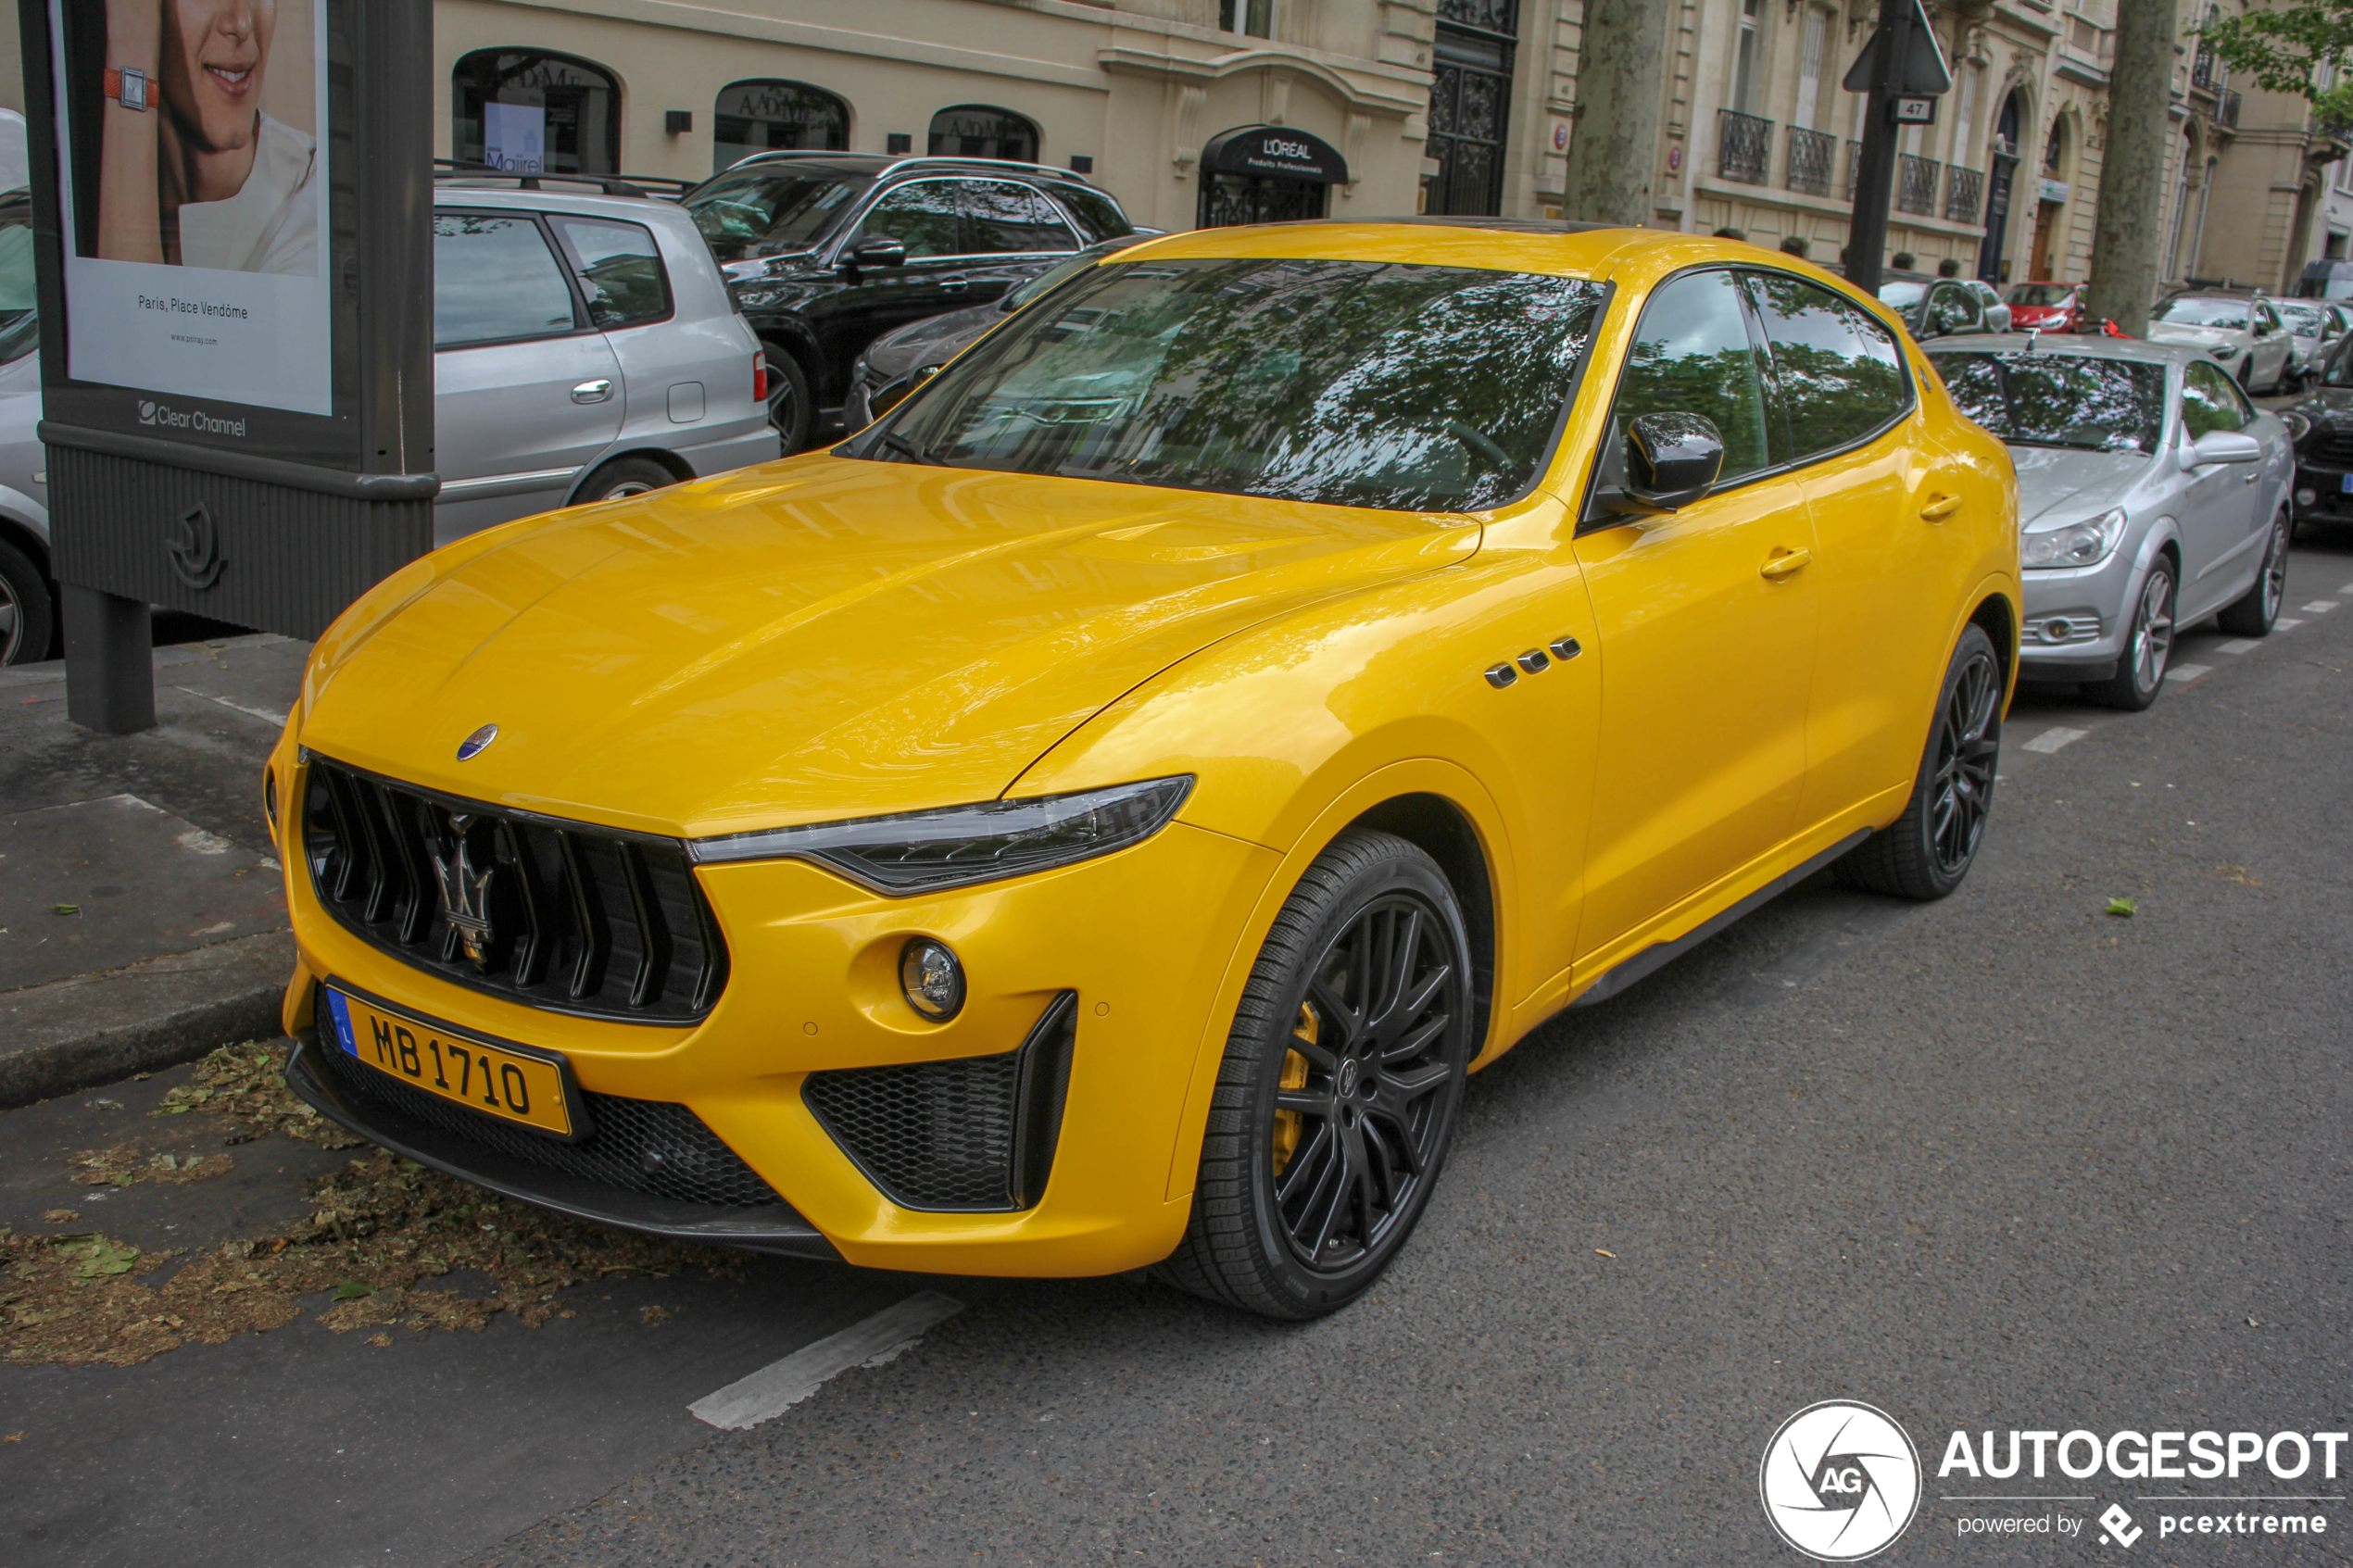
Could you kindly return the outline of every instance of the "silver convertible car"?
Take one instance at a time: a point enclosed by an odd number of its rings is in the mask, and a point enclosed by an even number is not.
[[[2145,709],[2159,692],[2176,631],[2211,616],[2232,634],[2259,637],[2271,632],[2283,596],[2290,533],[2288,494],[2295,471],[2289,427],[2254,406],[2224,369],[2197,349],[2120,339],[1977,336],[1937,340],[1930,355],[1959,408],[2008,444],[2018,473],[2024,594],[2020,680],[2080,684],[2093,699],[2125,709]]]

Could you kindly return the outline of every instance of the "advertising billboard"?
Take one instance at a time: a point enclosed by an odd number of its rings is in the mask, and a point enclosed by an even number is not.
[[[224,402],[322,416],[333,413],[333,324],[327,269],[330,177],[321,109],[327,98],[326,0],[49,0],[66,280],[68,368],[71,379],[159,395],[136,402],[138,424],[162,433],[228,434],[234,417],[170,399]]]

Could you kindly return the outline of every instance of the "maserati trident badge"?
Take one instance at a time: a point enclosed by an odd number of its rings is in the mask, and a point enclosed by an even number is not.
[[[473,859],[468,830],[476,820],[469,815],[453,813],[449,820],[456,838],[453,847],[432,856],[444,915],[459,938],[467,958],[479,968],[486,968],[494,935],[489,906],[490,887],[497,868],[495,863],[478,868]]]
[[[497,738],[498,725],[493,722],[484,724],[469,734],[460,744],[456,754],[457,759],[461,762],[470,760],[490,746]]]

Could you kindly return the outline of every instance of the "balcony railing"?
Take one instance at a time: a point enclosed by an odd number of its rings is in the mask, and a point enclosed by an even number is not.
[[[1855,199],[1857,189],[1862,142],[1850,139],[1846,144],[1847,152],[1845,198],[1851,204]]]
[[[1939,162],[1903,153],[1899,157],[1894,206],[1900,211],[1925,216],[1935,216],[1939,176],[1942,166]]]
[[[1964,223],[1979,223],[1983,218],[1983,171],[1957,167],[1950,168],[1944,215],[1948,220]]]
[[[1718,173],[1722,179],[1730,182],[1760,185],[1768,182],[1772,120],[1727,109],[1719,112]]]
[[[1838,140],[1834,136],[1793,126],[1789,128],[1784,182],[1788,190],[1814,195],[1827,195],[1831,191]]]
[[[2209,92],[2220,86],[2222,79],[2226,79],[2226,73],[2218,69],[2219,63],[2209,48],[2202,44],[2196,51],[2191,76],[2193,87]]]

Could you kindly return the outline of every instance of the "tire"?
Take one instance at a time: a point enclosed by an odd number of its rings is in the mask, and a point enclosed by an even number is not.
[[[51,651],[56,623],[54,595],[46,579],[31,558],[8,542],[0,539],[0,666],[47,659]]]
[[[2175,570],[2169,557],[2159,556],[2152,564],[2131,601],[2133,617],[2116,673],[2107,681],[2084,684],[2084,695],[2097,704],[2127,711],[2143,711],[2153,704],[2160,691],[2173,643],[2176,585]]]
[[[815,411],[807,375],[792,354],[774,344],[763,345],[769,420],[780,437],[781,456],[791,457],[809,445],[814,428]]]
[[[1239,1003],[1212,1101],[1190,1219],[1183,1241],[1152,1274],[1184,1291],[1274,1319],[1308,1320],[1342,1308],[1369,1289],[1404,1245],[1441,1172],[1474,1048],[1470,947],[1458,902],[1436,863],[1408,841],[1385,833],[1358,829],[1342,834],[1307,870],[1273,923]]]
[[[2236,636],[2258,638],[2268,636],[2273,628],[2284,597],[2284,581],[2293,527],[2288,512],[2284,509],[2275,518],[2257,579],[2245,595],[2219,612],[2216,618],[2219,628]]]
[[[661,464],[648,458],[630,457],[612,459],[594,470],[574,495],[573,505],[580,505],[629,498],[679,483],[676,475]]]
[[[1849,886],[1923,901],[1944,898],[1958,887],[1973,862],[1993,802],[2002,721],[2003,678],[1994,645],[1982,629],[1972,624],[1962,635],[1942,684],[1915,788],[1900,817],[1837,863],[1838,879]]]

